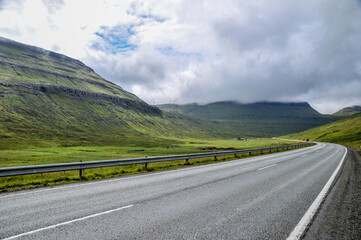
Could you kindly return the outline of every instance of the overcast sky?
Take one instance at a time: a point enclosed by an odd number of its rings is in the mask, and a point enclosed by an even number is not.
[[[235,100],[245,103],[260,101],[307,101],[321,113],[331,113],[344,107],[354,105],[361,105],[361,0],[207,0],[142,1],[122,0],[0,0],[0,36],[61,53],[79,59],[92,68],[103,77],[134,93],[150,104],[173,103],[205,103],[226,100]]]

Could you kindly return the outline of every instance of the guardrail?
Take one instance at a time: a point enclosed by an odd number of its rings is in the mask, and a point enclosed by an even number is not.
[[[267,151],[287,149],[298,148],[303,146],[307,146],[313,143],[300,143],[302,144],[287,145],[283,146],[255,149],[215,152],[199,153],[179,155],[161,156],[139,158],[127,159],[120,159],[97,161],[77,162],[56,164],[23,166],[17,167],[0,168],[0,177],[14,176],[21,175],[44,173],[75,170],[79,170],[80,179],[82,176],[83,169],[97,168],[117,166],[137,164],[145,164],[145,169],[149,163],[168,161],[179,160],[184,160],[188,161],[190,159],[214,157],[216,160],[217,156],[235,155],[243,153],[249,153],[250,155],[255,152],[259,152],[262,153]]]

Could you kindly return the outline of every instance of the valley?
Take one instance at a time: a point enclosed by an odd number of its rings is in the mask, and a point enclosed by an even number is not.
[[[294,142],[271,138],[287,135],[285,138],[333,141],[330,137],[337,133],[342,145],[351,142],[354,147],[359,143],[360,137],[358,132],[360,120],[358,115],[348,116],[359,109],[355,107],[343,110],[333,115],[325,115],[318,112],[307,103],[262,102],[243,104],[234,101],[216,102],[203,105],[197,104],[166,104],[155,106],[149,105],[135,95],[104,79],[80,61],[66,56],[35,47],[0,38],[0,167],[7,167],[85,161],[115,159],[192,153],[210,151],[257,148],[286,145]],[[70,177],[60,172],[48,175],[16,177],[3,181],[3,190],[19,187],[27,187],[81,180],[74,176]],[[89,170],[83,179],[94,179],[156,170],[174,168],[174,163],[168,163],[148,169],[133,165],[132,170],[113,168],[101,173],[97,170]],[[331,133],[323,127],[296,135],[288,135],[326,124],[338,124],[337,120],[345,123]],[[203,162],[210,162],[204,158]],[[348,122],[351,117],[353,122]],[[183,167],[183,163],[177,165]]]

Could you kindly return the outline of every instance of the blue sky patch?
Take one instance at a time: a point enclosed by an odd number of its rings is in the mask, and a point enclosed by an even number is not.
[[[111,28],[109,27],[102,27],[101,30],[95,33],[98,37],[102,38],[103,42],[96,42],[91,45],[93,49],[105,51],[110,52],[113,54],[126,52],[135,50],[137,47],[137,45],[130,43],[130,39],[135,33],[133,29],[134,25],[127,26],[123,25],[119,25]]]
[[[166,20],[165,18],[161,18],[150,14],[146,15],[139,15],[137,16],[143,19],[150,19],[155,21],[161,23],[165,22]]]
[[[176,57],[179,59],[183,58],[185,60],[195,60],[199,62],[201,62],[204,60],[202,55],[200,53],[194,52],[182,52],[174,50],[172,47],[167,47],[165,48],[157,48],[158,51],[164,55],[169,56]]]

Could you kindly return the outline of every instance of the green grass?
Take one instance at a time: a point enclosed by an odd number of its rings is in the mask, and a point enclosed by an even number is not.
[[[198,139],[177,140],[181,144],[170,147],[102,147],[79,147],[57,148],[34,148],[11,150],[4,150],[0,151],[0,167],[6,167],[68,162],[83,161],[101,160],[123,158],[133,158],[138,157],[167,155],[182,154],[200,152],[207,152],[203,149],[211,146],[217,148],[218,151],[237,149],[242,149],[259,148],[273,146],[280,146],[295,143],[281,140],[271,139],[252,139],[247,141],[225,140],[217,140],[213,141]],[[7,191],[26,188],[53,185],[65,183],[106,178],[163,170],[173,169],[181,167],[186,167],[194,165],[213,163],[219,161],[225,161],[235,159],[234,155],[221,157],[216,160],[214,158],[198,159],[189,160],[189,162],[181,161],[174,161],[155,163],[149,164],[146,170],[143,165],[134,165],[96,169],[85,169],[81,180],[78,171],[72,171],[51,173],[8,177],[4,177],[0,179],[0,191]],[[249,157],[249,154],[239,154],[236,159]],[[255,153],[251,156],[256,156],[260,154]]]
[[[276,146],[280,146],[295,143],[280,140],[270,139],[251,139],[247,141],[237,141],[234,139],[217,139],[213,140],[193,139],[181,139],[169,138],[167,142],[178,142],[175,144],[165,144],[162,146],[155,145],[146,147],[132,146],[95,146],[73,147],[63,147],[35,148],[33,147],[21,149],[7,150],[0,150],[0,167],[8,167],[32,165],[85,161],[100,160],[117,159],[132,158],[150,156],[158,156],[193,153],[204,152],[207,151],[201,149],[209,147],[216,147],[218,151],[222,150],[243,149],[249,149]]]
[[[322,126],[316,128],[310,129],[300,133],[292,134],[286,136],[283,138],[296,139],[308,139],[316,141],[325,142],[329,142],[341,144],[350,146],[360,150],[361,144],[361,112],[345,119]]]

